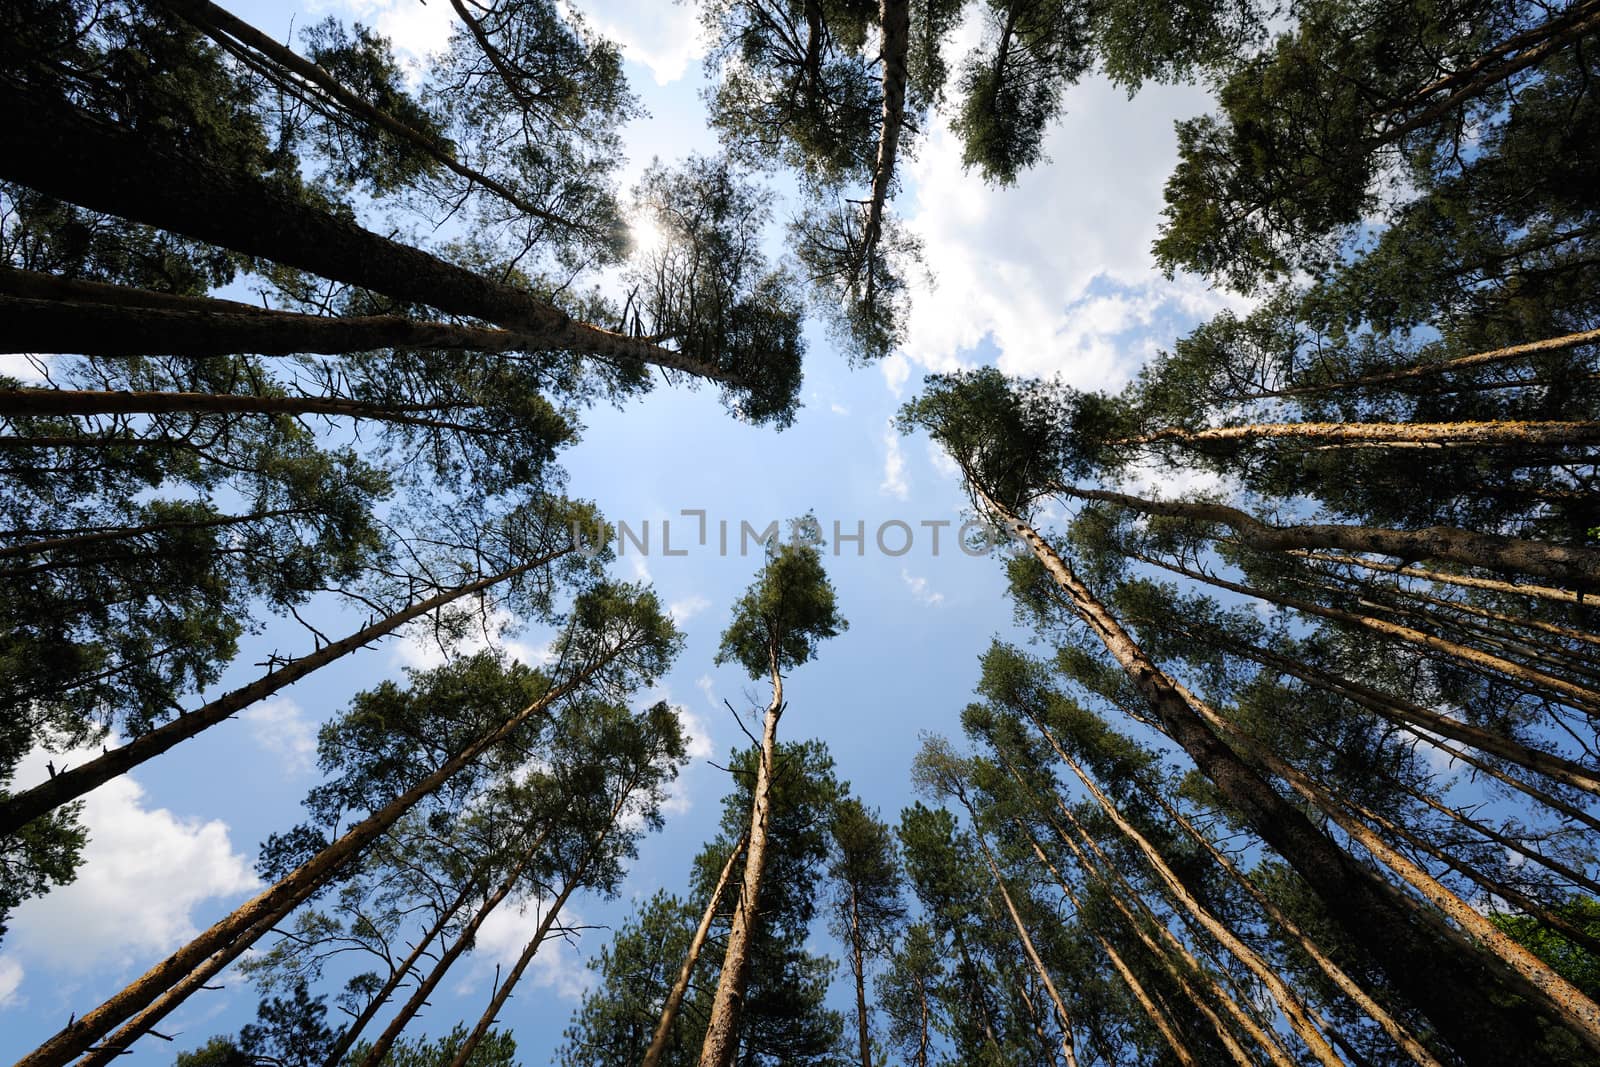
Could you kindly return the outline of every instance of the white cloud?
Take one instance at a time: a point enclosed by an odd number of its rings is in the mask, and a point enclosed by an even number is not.
[[[849,408],[837,402],[830,402],[830,409],[833,414],[841,416],[848,416],[850,412]]]
[[[658,85],[666,85],[682,78],[691,64],[704,53],[698,5],[690,3],[666,3],[640,4],[623,0],[590,0],[582,6],[583,14],[592,27],[620,46],[626,58],[649,69]]]
[[[941,592],[930,591],[928,578],[913,575],[907,570],[902,568],[901,576],[903,581],[914,597],[929,606],[937,606],[943,603],[945,598]]]
[[[279,696],[257,703],[241,713],[240,718],[247,723],[257,744],[280,757],[287,772],[294,775],[304,775],[314,767],[316,752],[316,728],[305,716],[298,704],[290,698]]]
[[[692,594],[668,604],[668,613],[675,623],[681,625],[710,607],[710,601],[704,596],[697,594]]]
[[[1001,369],[1013,374],[1059,374],[1080,387],[1115,387],[1127,379],[1146,353],[1117,336],[1149,322],[1159,313],[1194,315],[1219,302],[1194,278],[1169,283],[1156,270],[1150,250],[1163,205],[1162,186],[1177,157],[1172,121],[1210,110],[1208,94],[1194,87],[1147,87],[1133,99],[1098,76],[1068,90],[1065,114],[1046,135],[1044,148],[1054,162],[1025,172],[1011,188],[985,186],[961,165],[961,143],[941,118],[906,171],[917,194],[908,209],[908,227],[921,238],[932,279],[916,283],[904,352],[911,361],[930,371],[954,370],[960,356],[992,338]],[[907,370],[884,367],[891,390]]]
[[[480,982],[493,981],[497,964],[502,977],[514,965],[543,918],[548,900],[508,901],[491,913],[482,925],[476,938],[476,965],[469,970],[457,987],[457,993],[472,993]],[[560,998],[577,1001],[593,985],[593,977],[575,948],[576,937],[562,938],[556,926],[580,927],[585,923],[569,904],[561,912],[548,936],[539,947],[517,989],[553,989]]]
[[[24,976],[24,968],[19,962],[8,955],[0,956],[0,1009],[22,1005],[22,999],[16,995]]]
[[[961,474],[959,466],[940,445],[930,439],[927,443],[927,454],[929,462],[939,476],[959,482],[961,478]]]
[[[454,657],[471,655],[490,647],[498,649],[513,659],[534,666],[544,666],[554,661],[550,645],[537,645],[509,636],[519,625],[510,612],[498,607],[491,611],[487,620],[476,619],[462,639],[454,644],[442,643],[429,619],[417,619],[400,630],[392,659],[395,664],[417,670],[426,670],[438,667]]]
[[[906,464],[900,443],[900,437],[891,425],[883,432],[883,441],[885,452],[883,480],[880,485],[880,492],[903,501],[909,498],[909,489],[906,478]]]
[[[25,385],[32,386],[45,384],[47,380],[44,370],[49,361],[57,357],[49,355],[0,354],[0,376],[10,377],[20,381]]]
[[[456,18],[449,2],[420,3],[409,0],[339,0],[345,15],[372,27],[391,41],[404,66],[416,76],[420,64],[429,55],[441,51],[447,46]],[[328,4],[312,4],[312,11],[319,13],[328,10]]]
[[[76,881],[19,906],[12,922],[11,946],[21,961],[45,961],[52,970],[80,972],[123,966],[169,951],[198,934],[191,914],[200,903],[260,888],[248,858],[234,851],[225,822],[179,816],[168,810],[146,808],[144,788],[126,774],[87,794],[81,819],[90,833]],[[77,763],[99,753],[97,749],[52,754],[37,749],[21,762],[19,783],[43,777],[47,758],[59,765]]]

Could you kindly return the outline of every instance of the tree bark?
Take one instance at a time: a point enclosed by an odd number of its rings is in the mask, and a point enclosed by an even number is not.
[[[443,932],[450,922],[466,904],[476,886],[475,875],[448,908],[442,910],[436,920],[418,940],[402,963],[392,970],[384,985],[348,1027],[344,1028],[324,1062],[324,1067],[338,1067],[361,1034],[417,964],[426,950]]]
[[[1320,548],[1335,548],[1353,552],[1374,552],[1405,559],[1423,558],[1449,561],[1492,570],[1511,571],[1571,582],[1584,588],[1600,588],[1600,550],[1581,546],[1559,546],[1448,527],[1432,527],[1413,531],[1371,527],[1313,524],[1280,527],[1269,525],[1240,510],[1220,504],[1147,500],[1128,494],[1055,485],[1052,490],[1081,499],[1115,503],[1146,514],[1185,518],[1229,526],[1243,545],[1267,551]]]
[[[83,764],[62,771],[38,785],[0,800],[0,838],[14,834],[29,822],[157,756],[321,668],[383,636],[462,597],[485,590],[525,572],[547,564],[573,550],[569,547],[473,582],[458,586],[423,600],[271,672],[257,680],[177,718]]]
[[[400,315],[326,316],[259,308],[233,301],[155,293],[122,286],[52,278],[18,270],[0,269],[0,309],[9,327],[0,340],[0,350],[16,353],[59,351],[88,356],[121,357],[144,355],[209,356],[249,353],[272,356],[307,353],[338,354],[385,349],[464,351],[477,353],[544,352],[574,347],[565,331],[515,329],[415,319]],[[636,360],[732,386],[743,385],[742,380],[712,364],[625,335],[605,334],[629,341],[631,351],[599,358]]]
[[[460,933],[440,955],[437,961],[372,1045],[360,1067],[378,1067],[384,1060],[409,1023],[421,1009],[454,964],[472,945],[478,931],[486,920],[515,888],[550,832],[549,827],[544,827],[490,896],[486,898]],[[323,1067],[338,1067],[338,1061],[331,1057]]]
[[[909,0],[880,0],[879,15],[882,30],[883,98],[879,140],[866,221],[863,227],[861,268],[867,280],[866,292],[869,302],[874,293],[872,259],[881,234],[886,201],[896,164],[898,145],[903,125],[907,78],[907,55],[909,47]]]
[[[1315,444],[1332,443],[1461,446],[1558,446],[1591,444],[1600,441],[1600,422],[1578,421],[1493,421],[1487,422],[1407,423],[1299,422],[1258,424],[1190,430],[1179,427],[1167,428],[1143,435],[1107,442],[1113,445],[1136,445],[1163,442],[1192,445],[1214,442],[1251,442],[1263,440],[1303,441]]]
[[[980,499],[1027,543],[1046,570],[1070,597],[1080,616],[1126,672],[1163,727],[1250,826],[1298,872],[1345,935],[1368,952],[1401,994],[1422,1010],[1464,1061],[1491,1066],[1524,1060],[1537,1038],[1539,1024],[1533,1012],[1511,1011],[1496,1003],[1482,958],[1465,946],[1448,939],[1431,916],[1340,848],[1273,789],[1216,735],[1174,682],[1137,645],[1118,622],[1033,529],[974,485]],[[1530,997],[1554,1010],[1557,1022],[1600,1052],[1600,1011],[1545,967],[1542,974],[1515,970],[1516,981]],[[1584,1003],[1576,1004],[1547,979],[1554,979]]]
[[[231,172],[171,146],[159,146],[148,136],[111,126],[64,102],[0,85],[0,109],[12,117],[0,130],[0,176],[60,199],[168,230],[252,256],[258,256],[411,303],[485,320],[508,329],[548,336],[560,347],[603,357],[646,360],[665,351],[655,344],[580,323],[546,300],[367,230],[346,218],[296,198],[256,176]]]
[[[63,1067],[117,1024],[145,1008],[219,950],[240,953],[251,943],[240,938],[247,931],[258,928],[265,917],[277,922],[409,810],[497,742],[502,741],[557,700],[581,687],[622,650],[615,647],[508,719],[504,724],[479,738],[396,799],[383,806],[266,891],[251,899],[93,1010],[73,1020],[69,1025],[18,1061],[15,1067]]]
[[[765,715],[760,757],[753,799],[749,839],[739,901],[734,914],[698,1067],[731,1067],[739,1045],[739,1030],[754,927],[759,917],[759,892],[766,859],[777,726],[783,710],[782,681],[778,666],[776,645],[769,649],[773,695]]]
[[[738,858],[743,852],[748,841],[748,830],[739,839],[721,871],[706,908],[692,938],[682,967],[666,998],[660,1018],[640,1067],[657,1067],[665,1053],[680,1006],[689,986],[693,971],[706,941],[726,887]]]

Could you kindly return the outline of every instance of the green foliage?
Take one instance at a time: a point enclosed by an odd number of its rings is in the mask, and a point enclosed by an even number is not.
[[[672,338],[682,354],[731,376],[737,383],[723,386],[731,410],[751,421],[789,425],[797,408],[804,343],[800,333],[803,308],[791,274],[768,266],[759,245],[765,223],[770,219],[770,194],[749,183],[728,159],[690,158],[674,171],[658,163],[645,173],[634,193],[639,209],[653,223],[661,242],[635,263],[632,276],[650,335]]]
[[[1600,997],[1600,957],[1529,916],[1497,911],[1489,917],[1494,924],[1531,951],[1591,1000]],[[1574,897],[1557,909],[1559,915],[1590,936],[1600,933],[1600,902],[1592,897]]]
[[[819,642],[847,630],[848,624],[837,611],[834,589],[823,568],[819,551],[813,545],[790,542],[769,546],[768,560],[752,585],[734,606],[732,622],[722,635],[716,663],[736,662],[755,680],[801,666],[815,655]]]

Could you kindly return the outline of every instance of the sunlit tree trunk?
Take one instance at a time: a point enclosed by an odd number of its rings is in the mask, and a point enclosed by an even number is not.
[[[1401,530],[1373,527],[1312,524],[1279,527],[1264,523],[1241,510],[1220,504],[1147,500],[1130,494],[1056,485],[1052,490],[1081,499],[1115,503],[1146,514],[1179,517],[1229,526],[1243,545],[1267,551],[1331,548],[1360,553],[1375,552],[1403,559],[1435,559],[1489,569],[1511,571],[1572,582],[1587,587],[1600,588],[1600,549],[1555,545],[1448,527]]]
[[[660,1018],[640,1067],[657,1067],[666,1051],[679,1009],[689,987],[692,974],[708,936],[736,862],[745,849],[748,838],[747,831],[737,841],[721,871],[706,908],[692,938],[682,967],[665,1001]]]
[[[773,695],[765,714],[760,757],[754,791],[747,851],[739,898],[734,913],[699,1063],[700,1067],[731,1067],[739,1044],[739,1030],[754,927],[759,918],[759,894],[766,858],[771,810],[771,792],[777,728],[783,709],[782,680],[775,646],[770,652]]]
[[[1352,941],[1366,949],[1401,993],[1424,1011],[1462,1058],[1493,1065],[1523,1054],[1532,1035],[1517,1036],[1516,1019],[1494,1005],[1490,988],[1476,976],[1482,957],[1469,946],[1446,938],[1443,925],[1346,853],[1282,797],[1220,739],[1172,679],[1153,662],[1037,532],[976,487],[972,487],[992,512],[1023,539],[1049,574],[1069,596],[1080,617],[1122,667],[1166,731],[1263,840],[1285,858],[1323,903],[1330,917]],[[1543,965],[1536,968],[1515,968],[1510,972],[1530,996],[1549,1006],[1572,1032],[1600,1052],[1600,1009]]]

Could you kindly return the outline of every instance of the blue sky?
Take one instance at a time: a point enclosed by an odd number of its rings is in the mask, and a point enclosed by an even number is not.
[[[674,518],[674,546],[692,540],[682,509],[706,508],[709,520],[758,526],[812,510],[828,531],[866,524],[865,554],[824,552],[851,628],[788,680],[783,736],[824,738],[855,793],[892,820],[911,797],[907,771],[921,731],[959,734],[957,718],[977,678],[977,658],[994,635],[1016,635],[999,565],[955,551],[949,531],[960,524],[965,500],[953,471],[923,438],[897,439],[887,422],[926,372],[995,361],[1010,374],[1061,374],[1079,387],[1120,386],[1149,354],[1225,304],[1195,279],[1162,279],[1148,254],[1175,148],[1172,122],[1208,109],[1201,89],[1152,88],[1135,99],[1094,79],[1075,89],[1045,144],[1051,161],[1000,191],[961,171],[959,147],[938,119],[903,166],[897,210],[923,242],[929,278],[920,278],[905,348],[878,367],[851,370],[820,329],[811,328],[802,413],[785,433],[734,423],[709,389],[661,389],[622,410],[591,411],[582,441],[564,456],[572,493],[596,499],[610,518],[651,524],[652,554],[618,561],[619,576],[650,578],[687,633],[687,646],[659,693],[685,709],[697,742],[664,833],[646,840],[617,902],[575,898],[574,921],[615,924],[638,896],[685,885],[689,859],[711,832],[727,777],[709,764],[742,738],[721,701],[742,709],[765,700],[765,688],[711,662],[730,607],[760,564],[758,554],[722,556],[694,545],[682,558],[660,555],[660,520]],[[0,954],[0,1060],[20,1055],[254,892],[253,860],[260,841],[300,818],[299,800],[314,781],[315,726],[342,708],[352,694],[427,658],[426,650],[392,641],[328,669],[91,796],[85,817],[94,835],[79,882],[18,910]],[[628,127],[624,189],[650,161],[716,150],[705,122],[694,6],[607,2],[583,6],[594,26],[623,44],[631,82],[651,114]],[[590,930],[576,947],[546,948],[504,1013],[527,1064],[547,1063],[588,976],[581,961],[605,943],[606,930]],[[451,8],[441,0],[353,0],[304,4],[224,3],[278,38],[329,13],[373,24],[412,55],[442,40]],[[508,912],[495,919],[415,1029],[437,1033],[483,1009],[495,963],[514,956],[533,920]],[[156,1064],[251,1019],[258,994],[231,973],[222,991],[198,994],[160,1029],[180,1034],[176,1045],[145,1041],[124,1064]],[[301,631],[275,623],[249,642],[223,687],[254,677],[266,650],[304,647]],[[877,551],[872,532],[891,519],[917,531],[910,552],[893,558]],[[925,522],[950,521],[937,558]],[[507,639],[531,655],[544,641],[536,631]],[[43,753],[25,765],[19,787],[43,776]],[[969,26],[950,45],[959,56],[976,37]]]

